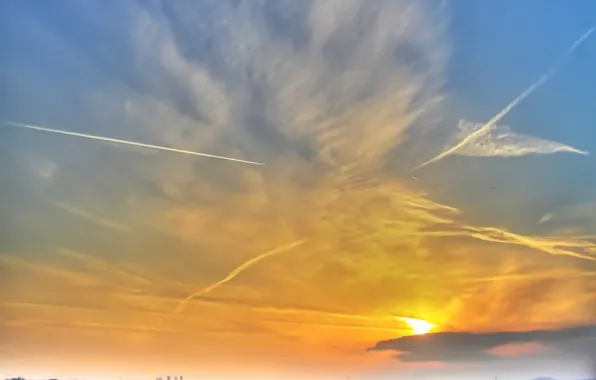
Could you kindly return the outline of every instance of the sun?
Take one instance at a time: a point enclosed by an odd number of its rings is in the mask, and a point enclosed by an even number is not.
[[[428,333],[435,325],[426,321],[418,319],[404,317],[398,318],[406,323],[412,330],[414,335],[420,335]]]

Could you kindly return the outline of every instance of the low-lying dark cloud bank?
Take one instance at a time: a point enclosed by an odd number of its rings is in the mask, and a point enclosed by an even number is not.
[[[585,325],[549,330],[489,332],[485,333],[457,332],[440,332],[421,335],[406,336],[378,342],[375,346],[368,349],[368,351],[380,351],[393,350],[399,352],[397,358],[401,361],[415,362],[426,361],[483,361],[494,360],[507,356],[541,355],[555,352],[564,353],[590,354],[596,352],[596,325]],[[513,347],[517,345],[517,351]]]

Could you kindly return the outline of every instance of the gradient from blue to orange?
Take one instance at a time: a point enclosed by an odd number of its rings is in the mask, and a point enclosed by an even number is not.
[[[512,342],[491,348],[491,361],[474,356],[453,358],[443,352],[414,352],[396,359],[396,351],[367,351],[379,342],[413,333],[402,317],[430,321],[437,331],[494,332],[545,329],[596,323],[596,251],[595,160],[596,35],[583,41],[552,78],[498,122],[518,134],[510,154],[490,152],[476,141],[475,156],[453,155],[412,173],[410,169],[445,150],[458,132],[458,121],[486,122],[539,78],[596,20],[596,3],[589,1],[388,1],[340,0],[312,1],[75,1],[7,0],[0,11],[0,120],[140,142],[266,163],[260,167],[21,129],[4,123],[0,127],[0,314],[0,366],[11,374],[69,373],[96,379],[123,374],[183,373],[226,378],[237,377],[381,378],[397,374],[417,378],[509,375],[514,378],[588,372],[583,353],[593,340],[572,344],[550,341]],[[548,141],[590,153],[519,154],[520,146],[532,150]],[[233,271],[248,261],[245,272]]]

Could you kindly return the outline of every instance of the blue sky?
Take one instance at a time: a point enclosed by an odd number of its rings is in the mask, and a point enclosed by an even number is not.
[[[545,72],[548,68],[573,41],[592,26],[595,5],[588,0],[571,3],[565,1],[492,2],[488,4],[471,1],[454,1],[451,30],[454,45],[447,88],[455,94],[464,109],[456,114],[466,113],[467,117],[482,121],[487,120]],[[518,131],[571,145],[590,151],[594,150],[594,139],[589,138],[596,115],[589,103],[593,97],[596,74],[592,68],[596,55],[594,40],[585,43],[567,62],[554,78],[506,116],[502,122]],[[474,172],[470,186],[478,185],[480,191],[505,181],[510,187],[497,186],[505,197],[525,196],[520,203],[541,208],[527,210],[531,217],[553,204],[571,204],[593,199],[594,193],[593,158],[572,156],[547,157],[516,159],[517,166],[506,160],[484,164],[483,168],[494,164],[497,170]],[[515,214],[521,205],[512,201],[509,209],[491,210],[503,222],[515,223],[518,228],[526,229],[528,221],[514,221],[512,216],[498,215],[508,211]],[[532,205],[540,200],[547,204]],[[537,200],[536,191],[544,198]]]

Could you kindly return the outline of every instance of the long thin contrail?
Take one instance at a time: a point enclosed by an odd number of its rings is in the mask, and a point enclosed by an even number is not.
[[[3,124],[17,127],[67,135],[97,140],[123,144],[159,150],[192,155],[212,158],[248,164],[255,165],[259,165],[263,166],[265,164],[256,162],[233,158],[222,156],[214,155],[179,149],[137,142],[106,137],[54,129],[44,127],[9,121],[2,121]]]
[[[239,266],[231,272],[223,279],[208,286],[190,295],[180,302],[177,307],[173,311],[173,313],[177,313],[182,310],[185,304],[194,298],[202,296],[212,291],[235,278],[241,273],[253,265],[260,261],[272,256],[291,250],[304,242],[303,240],[299,240],[292,243],[281,246],[250,259]]]
[[[417,170],[430,164],[438,161],[450,155],[468,143],[485,134],[489,133],[490,129],[523,100],[529,96],[542,85],[552,77],[556,73],[567,58],[579,45],[593,33],[596,27],[592,27],[578,39],[574,43],[552,66],[547,73],[540,78],[532,85],[510,103],[501,111],[486,123],[479,129],[469,135],[459,143],[447,150],[415,167],[412,171]]]

